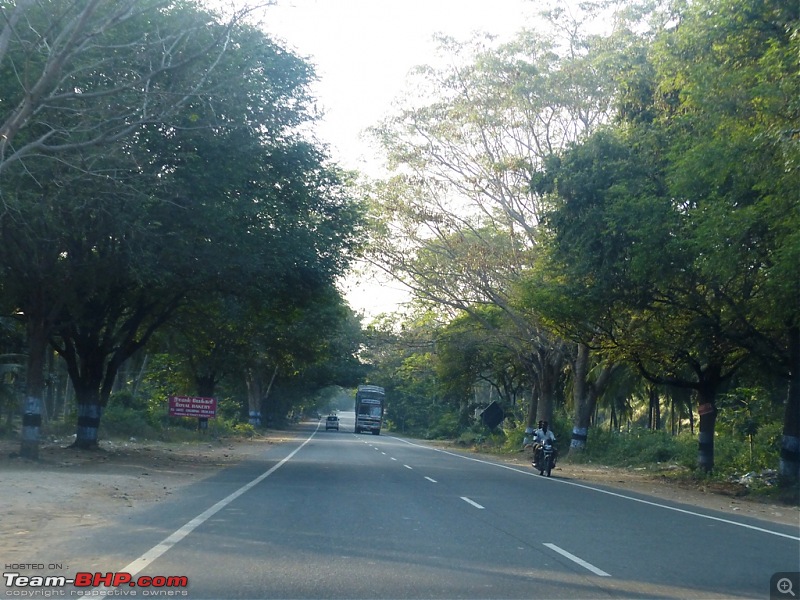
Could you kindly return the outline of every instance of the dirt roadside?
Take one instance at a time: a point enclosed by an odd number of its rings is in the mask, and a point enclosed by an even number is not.
[[[80,529],[101,527],[111,519],[140,506],[165,501],[177,490],[248,458],[263,455],[272,446],[294,438],[292,432],[271,432],[254,439],[215,439],[178,443],[167,443],[155,441],[101,441],[98,450],[84,451],[69,448],[66,441],[42,442],[38,461],[18,457],[19,441],[0,439],[0,547],[4,559],[12,556],[18,561],[33,561],[52,537]]]
[[[177,443],[126,441],[103,441],[97,451],[78,451],[66,447],[66,442],[47,442],[42,444],[39,461],[17,458],[18,444],[17,440],[0,440],[0,543],[4,557],[13,556],[19,560],[32,560],[55,533],[64,533],[81,528],[99,528],[111,519],[142,505],[163,502],[179,489],[245,459],[264,455],[272,446],[294,438],[294,432],[269,432],[255,439],[237,440],[230,439]],[[800,526],[800,509],[796,506],[788,506],[728,495],[730,491],[682,485],[647,472],[588,465],[576,465],[561,463],[552,476],[577,483],[596,484],[636,492],[697,507],[712,509],[731,515],[754,517],[769,522]],[[530,470],[524,454],[510,457],[485,456],[487,460],[506,463]]]

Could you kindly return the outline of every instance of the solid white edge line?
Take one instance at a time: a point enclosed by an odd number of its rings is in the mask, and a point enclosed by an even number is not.
[[[451,456],[513,471],[528,476],[534,476],[539,480],[551,482],[557,484],[569,485],[652,506],[714,521],[720,522],[793,540],[800,541],[800,537],[722,518],[695,512],[650,501],[590,486],[585,484],[577,483],[556,478],[550,478],[544,479],[532,472],[522,470],[518,468],[470,457],[440,449],[413,443],[401,438],[393,437],[391,438],[416,447],[443,453]]]
[[[319,429],[319,423],[316,430],[299,446],[283,459],[259,476],[215,504],[202,513],[191,520],[162,541],[126,566],[120,570],[126,572],[132,576],[136,575],[179,542],[195,529],[226,506],[264,480],[281,467],[292,458],[312,439]]]
[[[610,577],[611,575],[589,563],[551,543],[544,543],[545,546],[567,558],[599,576]]]
[[[463,496],[462,495],[461,499],[476,508],[481,509],[486,508],[476,502],[467,497]]]

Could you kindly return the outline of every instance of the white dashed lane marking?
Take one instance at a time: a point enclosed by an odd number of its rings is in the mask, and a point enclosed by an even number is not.
[[[484,509],[484,507],[476,502],[467,497],[463,496],[462,495],[461,499],[478,509]]]
[[[611,575],[578,557],[570,553],[551,543],[544,543],[545,546],[549,548],[597,575],[605,577],[610,577]]]

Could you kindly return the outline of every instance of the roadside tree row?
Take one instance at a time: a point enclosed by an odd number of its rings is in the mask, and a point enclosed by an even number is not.
[[[375,186],[373,197],[384,224],[374,243],[375,262],[406,283],[441,324],[433,342],[443,364],[454,364],[446,344],[469,321],[473,332],[459,344],[462,401],[466,401],[468,387],[487,377],[510,406],[508,378],[530,391],[526,425],[552,416],[554,403],[567,401],[572,413],[571,448],[583,449],[599,403],[624,409],[613,400],[628,379],[660,397],[674,396],[683,412],[687,392],[694,398],[691,426],[697,416],[698,468],[713,470],[715,426],[724,404],[720,398],[739,387],[782,388],[783,428],[780,444],[780,474],[797,480],[800,463],[800,273],[796,267],[800,252],[800,145],[797,132],[800,107],[798,7],[781,2],[707,0],[690,4],[621,3],[601,17],[612,26],[604,34],[588,33],[579,19],[601,20],[597,14],[549,12],[546,28],[521,32],[515,41],[498,46],[443,44],[454,58],[445,69],[420,69],[420,95],[375,130],[395,170],[392,178]],[[651,420],[658,406],[651,401]]]
[[[3,20],[0,36],[0,199],[0,304],[4,315],[24,326],[25,396],[22,450],[26,455],[36,455],[45,389],[44,364],[51,348],[64,362],[77,398],[76,447],[96,446],[99,422],[124,364],[154,349],[180,354],[194,389],[179,390],[191,394],[211,393],[220,376],[234,374],[251,383],[256,405],[265,395],[254,383],[296,373],[339,350],[352,353],[353,341],[332,349],[354,318],[334,285],[356,252],[362,212],[348,191],[347,178],[301,130],[315,119],[308,87],[314,77],[312,66],[265,36],[243,10],[225,19],[194,2],[0,2]],[[314,336],[305,328],[311,319],[320,327]]]

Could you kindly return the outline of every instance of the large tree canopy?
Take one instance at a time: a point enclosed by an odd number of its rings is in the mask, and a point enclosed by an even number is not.
[[[235,12],[227,24],[220,24],[216,16],[191,0],[126,0],[110,3],[100,1],[70,2],[59,0],[23,0],[12,2],[3,0],[0,4],[0,80],[3,88],[0,101],[0,175],[13,163],[45,154],[59,154],[79,148],[113,144],[135,132],[143,125],[168,121],[190,104],[202,104],[209,100],[208,79],[230,47],[232,29],[250,9]]]
[[[757,360],[790,382],[784,429],[784,452],[790,474],[797,477],[800,354],[798,248],[798,136],[800,81],[797,71],[799,6],[777,1],[704,0],[690,3],[628,3],[615,13],[610,36],[569,35],[567,45],[535,31],[523,33],[514,43],[475,53],[449,70],[423,69],[426,96],[406,100],[396,116],[375,130],[398,174],[380,192],[386,208],[385,229],[376,253],[384,267],[425,298],[475,315],[484,303],[502,307],[509,320],[577,342],[573,388],[595,397],[617,363],[627,362],[652,381],[695,390],[700,414],[699,467],[711,470],[717,396],[743,365]],[[576,426],[585,441],[591,402],[575,400]],[[553,30],[575,32],[564,26],[563,15],[556,10]],[[464,50],[451,41],[447,49]]]
[[[323,152],[296,132],[311,116],[308,86],[314,73],[307,63],[281,48],[252,26],[211,25],[207,34],[225,35],[226,51],[213,56],[214,68],[201,74],[206,95],[192,94],[175,105],[168,120],[143,122],[113,144],[61,147],[57,156],[33,155],[9,165],[4,177],[5,212],[0,220],[6,245],[0,252],[4,292],[15,299],[21,317],[26,319],[39,352],[48,338],[67,363],[79,404],[77,446],[95,445],[99,420],[119,367],[174,315],[198,300],[227,295],[291,312],[292,306],[331,288],[349,263],[360,213],[346,191],[342,174],[328,164]],[[127,35],[147,37],[151,20],[130,22],[125,30],[111,30],[104,39],[127,48]],[[178,29],[191,5],[185,4],[177,16],[167,9],[154,22],[160,27]],[[183,71],[171,76],[189,86],[196,73]],[[73,72],[74,84],[94,73]],[[135,98],[122,95],[115,102],[135,102]],[[98,106],[95,117],[107,110]],[[106,111],[108,120],[119,118]]]
[[[784,294],[798,291],[798,275],[783,270],[783,256],[796,252],[794,229],[797,218],[795,147],[785,140],[793,111],[785,79],[797,81],[797,65],[791,60],[793,14],[782,5],[755,2],[745,5],[714,1],[684,8],[677,26],[661,31],[650,50],[652,84],[648,109],[622,113],[614,126],[571,148],[565,155],[551,162],[543,186],[552,185],[555,206],[547,221],[552,230],[555,262],[548,274],[551,289],[560,288],[562,301],[543,305],[554,317],[622,359],[634,362],[645,376],[659,382],[691,387],[698,392],[700,419],[700,467],[712,469],[716,396],[746,358],[768,357],[787,374],[797,373],[798,365],[791,365],[791,340],[796,337],[797,303]],[[797,436],[797,399],[789,398],[786,425],[787,437]],[[769,79],[762,74],[766,64],[773,73]],[[536,294],[549,287],[540,279]]]

